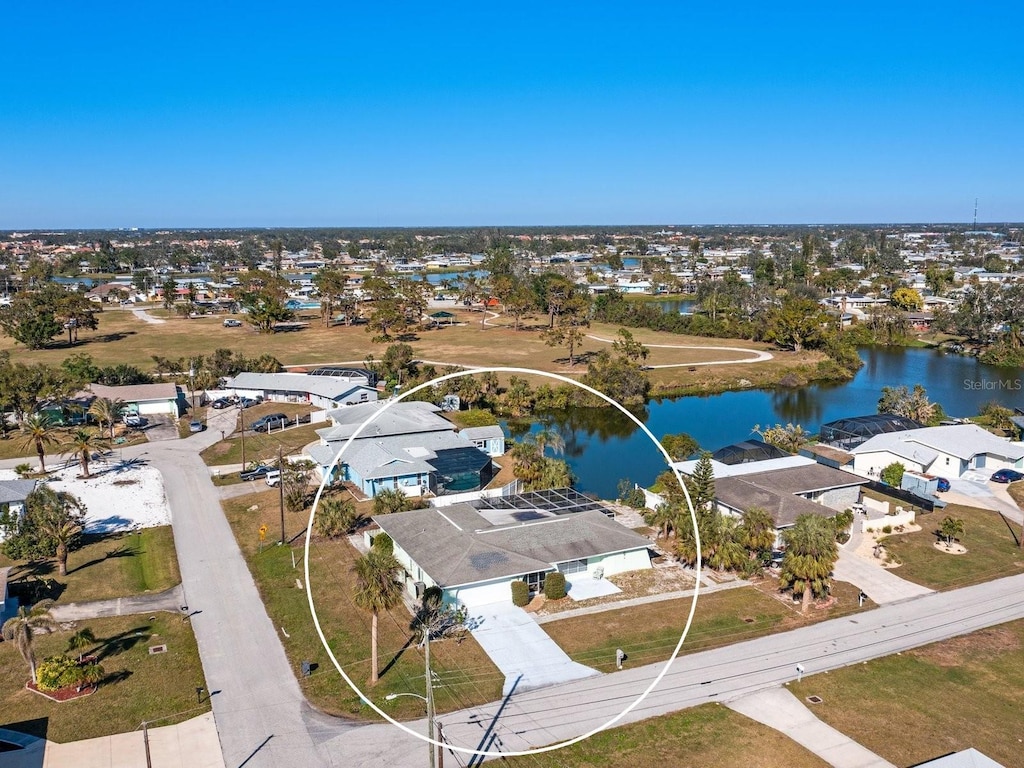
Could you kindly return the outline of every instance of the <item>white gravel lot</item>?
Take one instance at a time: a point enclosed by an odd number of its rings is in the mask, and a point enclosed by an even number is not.
[[[87,508],[85,531],[89,533],[105,533],[166,525],[171,523],[170,509],[166,499],[160,473],[154,468],[144,465],[118,462],[116,458],[109,462],[101,460],[90,463],[91,478],[80,479],[81,468],[76,464],[52,473],[46,482],[55,490],[68,492],[79,498]],[[0,470],[0,479],[16,479],[16,474],[11,470]]]

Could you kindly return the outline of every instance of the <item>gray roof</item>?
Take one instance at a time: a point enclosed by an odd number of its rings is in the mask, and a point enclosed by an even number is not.
[[[468,504],[456,504],[442,508],[433,508],[373,517],[374,521],[388,534],[433,581],[445,588],[551,570],[557,563],[600,555],[645,548],[650,544],[647,539],[611,520],[599,511],[589,511],[509,526],[494,526]]]
[[[500,425],[487,425],[489,426],[467,427],[460,430],[459,435],[468,440],[482,440],[498,438],[504,438],[504,433]]]
[[[12,503],[23,502],[31,492],[36,488],[37,480],[19,480],[0,480],[0,503]]]
[[[957,424],[908,430],[875,436],[850,451],[853,455],[884,450],[922,463],[929,463],[935,459],[938,451],[967,461],[980,454],[988,454],[1015,461],[1024,457],[1024,447],[994,435],[976,424]]]
[[[441,409],[430,403],[416,401],[395,403],[376,418],[360,433],[360,438],[443,431],[454,433],[455,428],[453,424],[437,414]],[[388,401],[376,401],[329,411],[327,415],[335,426],[316,431],[321,438],[329,442],[347,440],[365,420],[383,409]]]
[[[368,386],[365,377],[352,377],[315,376],[299,373],[261,373],[243,372],[230,379],[224,387],[230,389],[288,392],[314,395],[332,400],[338,400],[357,389],[377,390]]]
[[[772,518],[777,529],[795,524],[797,517],[803,514],[811,514],[827,517],[835,516],[836,510],[795,495],[778,491],[750,481],[750,476],[724,478],[715,482],[715,497],[722,504],[743,513],[755,508],[763,508]]]
[[[766,487],[778,493],[793,494],[804,493],[865,484],[867,480],[857,475],[821,464],[812,463],[804,466],[798,466],[746,475],[744,479],[748,482]]]
[[[342,461],[348,465],[364,479],[370,479],[433,472],[434,468],[429,462],[437,457],[437,451],[468,448],[479,452],[483,461],[490,461],[489,457],[470,443],[452,431],[375,436],[355,439],[342,456]],[[346,439],[307,447],[306,452],[324,466],[328,466],[333,460],[338,451],[346,444]]]
[[[970,748],[926,762],[918,764],[918,768],[1004,768],[1004,766],[974,748]]]
[[[101,397],[113,400],[120,399],[128,403],[143,401],[162,400],[177,400],[178,392],[176,385],[172,383],[166,382],[165,383],[143,384],[119,386],[109,386],[96,383],[91,383],[87,388],[97,397]]]

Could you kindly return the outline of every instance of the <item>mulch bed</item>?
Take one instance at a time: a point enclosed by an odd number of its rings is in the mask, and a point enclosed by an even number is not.
[[[38,688],[35,683],[30,681],[25,684],[25,688],[49,699],[60,703],[84,697],[90,695],[96,691],[99,686],[93,685],[85,686],[79,691],[76,685],[52,691],[43,691]]]

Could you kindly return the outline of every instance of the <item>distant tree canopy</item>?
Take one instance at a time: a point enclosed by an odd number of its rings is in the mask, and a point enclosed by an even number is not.
[[[94,330],[99,326],[94,305],[80,293],[69,291],[54,283],[45,283],[39,288],[18,293],[9,305],[0,308],[0,327],[6,335],[30,349],[39,349],[49,344],[54,337],[66,330],[68,335],[68,346],[77,341],[78,331],[82,329]]]

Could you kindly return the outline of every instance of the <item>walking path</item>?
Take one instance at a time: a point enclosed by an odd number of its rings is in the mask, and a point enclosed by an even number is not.
[[[180,612],[182,607],[186,605],[181,584],[159,593],[138,595],[121,598],[55,605],[50,611],[54,619],[60,622],[88,620],[88,619],[149,613],[160,611]]]
[[[725,703],[730,709],[779,731],[820,757],[835,768],[897,768],[890,763],[817,718],[792,694],[784,688],[776,687],[743,696]]]
[[[138,319],[150,324],[162,324],[166,323],[166,320],[150,315],[145,309],[133,309],[132,312]]]
[[[748,358],[698,362],[650,365],[644,367],[654,369],[722,365],[741,363],[754,363],[763,362],[773,359],[773,355],[768,352],[745,348],[722,346],[687,345],[643,344],[649,348],[676,349],[707,350],[739,352],[754,356]],[[587,334],[586,338],[605,343],[614,344],[614,340],[607,339]]]

